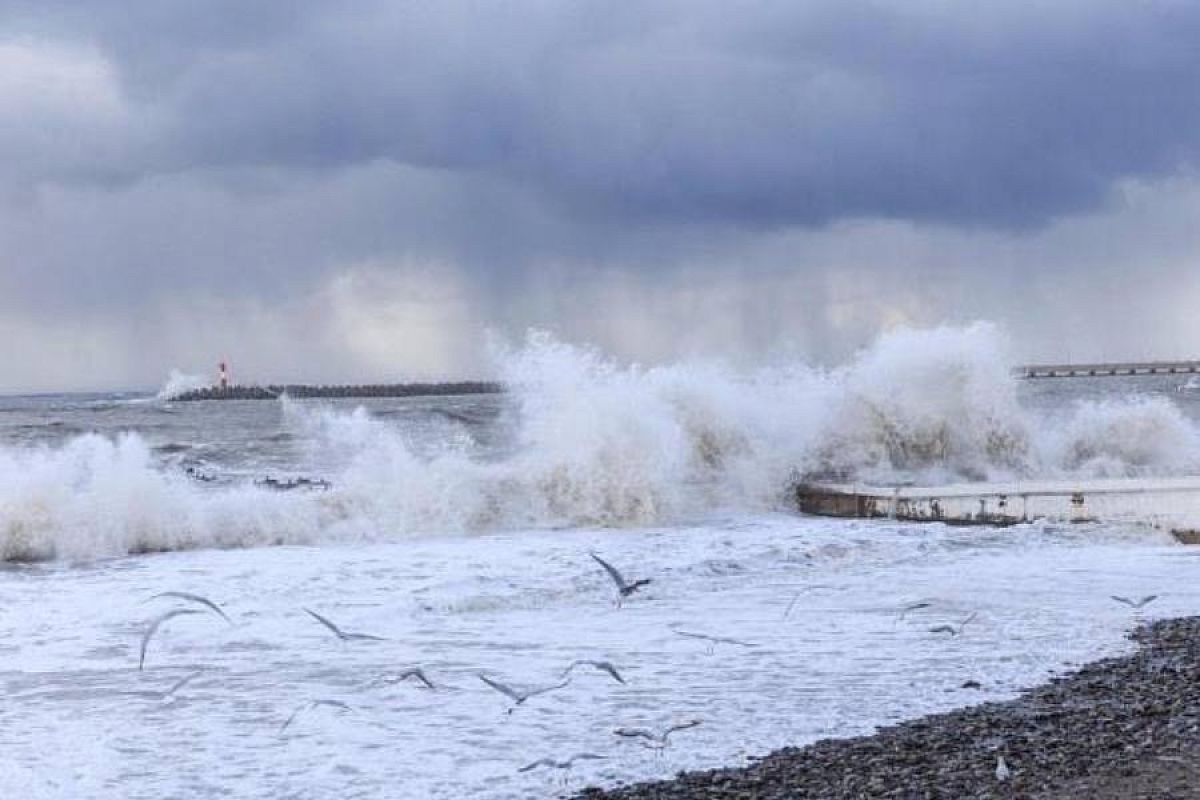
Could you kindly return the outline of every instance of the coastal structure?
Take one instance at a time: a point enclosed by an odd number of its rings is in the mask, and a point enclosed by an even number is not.
[[[1032,379],[1043,378],[1088,377],[1105,377],[1147,375],[1200,374],[1200,361],[1156,361],[1152,362],[1129,362],[1031,365],[1018,366],[1013,372],[1019,377]]]
[[[970,483],[928,487],[880,487],[840,484],[800,483],[796,489],[796,503],[802,512],[824,516],[897,519],[906,521],[963,524],[1009,525],[1040,519],[1067,522],[1130,522],[1168,530],[1183,542],[1200,543],[1200,477],[1160,479],[1116,479],[1064,481],[1033,481],[1007,484]]]
[[[230,385],[226,382],[209,387],[182,392],[170,399],[175,402],[185,402],[211,400],[252,400],[275,399],[283,395],[295,398],[365,398],[463,395],[499,393],[503,387],[496,382],[473,381],[454,382],[387,384],[330,385],[304,385],[300,384],[253,386]]]

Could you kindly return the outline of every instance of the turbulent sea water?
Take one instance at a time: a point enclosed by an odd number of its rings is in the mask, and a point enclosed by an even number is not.
[[[804,517],[790,510],[788,487],[802,477],[882,483],[1200,474],[1199,392],[1181,391],[1182,377],[1015,382],[1002,338],[988,325],[890,335],[837,370],[790,364],[749,372],[698,362],[641,370],[539,335],[501,358],[507,395],[333,402],[266,401],[179,403],[151,394],[0,398],[0,758],[0,797],[525,798],[741,761],[775,747],[867,732],[879,724],[1015,692],[1075,663],[1123,651],[1133,612],[1109,596],[1159,594],[1146,615],[1196,613],[1196,556],[1158,531],[1134,525],[1032,525],[976,529]],[[511,708],[478,674],[521,686],[553,684],[573,659],[611,660],[627,682],[577,669],[569,685]],[[157,615],[188,604],[154,594],[196,592],[219,603],[231,622],[208,612],[163,622],[138,665],[143,634]],[[700,719],[659,751],[612,735],[615,727],[660,726]],[[651,584],[621,605],[592,551]],[[340,641],[305,612],[306,608],[380,640]],[[563,759],[582,751],[604,756],[567,770],[519,768],[544,757]],[[437,688],[378,680],[412,666],[422,667]],[[959,636],[930,632],[974,616]],[[680,632],[738,640],[712,643]],[[172,695],[171,684],[199,672]]]

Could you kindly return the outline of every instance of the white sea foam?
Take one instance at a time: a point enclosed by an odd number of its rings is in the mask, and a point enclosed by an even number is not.
[[[220,486],[197,484],[157,460],[140,435],[82,436],[56,448],[0,448],[0,557],[12,560],[106,555],[143,551],[397,537],[506,529],[663,524],[715,510],[759,511],[786,506],[788,486],[798,477],[890,482],[1130,475],[1171,475],[1197,470],[1200,441],[1196,428],[1169,399],[1140,397],[1081,403],[1043,414],[1020,405],[1003,334],[991,325],[891,333],[839,369],[819,370],[803,365],[743,372],[705,361],[646,368],[621,364],[592,349],[565,344],[543,333],[532,333],[522,346],[499,353],[509,411],[492,425],[508,430],[504,447],[488,449],[465,428],[443,421],[423,432],[409,420],[284,399],[277,407],[304,456],[295,469],[329,477],[332,491],[277,493],[246,483]]]
[[[198,375],[187,374],[177,369],[172,369],[163,385],[157,394],[156,399],[163,401],[168,401],[188,392],[211,387],[211,382],[202,376]]]

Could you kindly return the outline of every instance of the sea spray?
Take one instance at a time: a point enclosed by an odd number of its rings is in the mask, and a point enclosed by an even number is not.
[[[211,382],[202,376],[187,374],[177,369],[172,369],[163,385],[157,394],[156,399],[160,401],[169,401],[189,392],[211,387]]]
[[[802,365],[742,371],[710,360],[647,367],[623,364],[592,348],[572,345],[537,331],[496,358],[508,391],[505,397],[455,402],[484,403],[496,413],[449,416],[436,400],[404,401],[402,415],[285,398],[259,408],[287,437],[290,468],[331,481],[330,491],[274,491],[251,480],[271,437],[256,439],[254,455],[217,482],[195,481],[155,450],[138,431],[111,437],[87,434],[52,447],[0,447],[0,559],[78,558],[160,550],[395,538],[527,528],[662,526],[716,511],[746,512],[790,508],[789,488],[797,480],[849,480],[884,484],[1074,476],[1177,475],[1200,469],[1200,434],[1169,398],[1134,396],[1038,411],[1021,406],[1003,332],[990,325],[893,331],[841,367],[827,371]],[[224,413],[221,406],[188,411],[200,420],[194,434],[204,439],[204,415]]]

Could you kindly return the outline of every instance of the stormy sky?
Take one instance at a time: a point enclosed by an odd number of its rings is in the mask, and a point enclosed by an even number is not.
[[[395,380],[487,375],[487,337],[519,339],[530,326],[647,363],[703,355],[745,363],[792,358],[836,362],[889,327],[992,320],[1009,330],[1019,356],[1032,359],[1200,357],[1200,101],[1200,5],[1190,2],[726,2],[325,2],[0,0],[0,330],[8,357],[0,392],[154,386],[173,368],[206,373],[224,356],[241,380]]]

